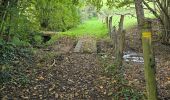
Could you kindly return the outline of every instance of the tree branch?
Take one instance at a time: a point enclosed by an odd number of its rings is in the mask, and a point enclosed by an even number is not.
[[[168,20],[168,22],[170,22],[170,18],[168,14],[164,8],[159,0],[156,0],[156,1],[158,4],[160,8],[167,18]]]
[[[160,16],[161,15],[158,15],[156,11],[151,8],[148,3],[145,2],[145,0],[143,0],[143,4],[153,13],[155,17],[159,19],[162,25],[164,25],[163,21]]]

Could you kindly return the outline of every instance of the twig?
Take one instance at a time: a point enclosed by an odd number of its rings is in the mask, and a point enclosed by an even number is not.
[[[52,65],[50,65],[50,67],[54,66],[56,62],[54,58]]]

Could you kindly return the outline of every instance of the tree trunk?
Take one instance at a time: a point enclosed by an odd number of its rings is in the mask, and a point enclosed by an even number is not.
[[[162,5],[162,9],[165,10],[161,12],[161,17],[163,20],[164,25],[162,33],[163,33],[162,41],[163,40],[162,42],[166,44],[170,44],[170,39],[169,41],[170,37],[170,18],[169,20],[170,16],[170,13],[169,15],[170,9],[169,10],[170,5],[169,7],[170,1],[168,0],[162,0],[161,5]]]
[[[134,0],[135,4],[136,13],[137,17],[138,27],[138,31],[140,35],[140,39],[142,35],[141,36],[142,32],[142,27],[144,23],[145,19],[144,16],[144,12],[142,2],[142,0]]]

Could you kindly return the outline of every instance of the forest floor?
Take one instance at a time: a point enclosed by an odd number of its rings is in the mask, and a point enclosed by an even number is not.
[[[77,100],[81,99],[100,100],[139,100],[143,99],[146,94],[145,88],[144,71],[143,63],[142,58],[142,53],[141,44],[139,38],[135,38],[131,45],[129,34],[127,34],[125,53],[123,67],[119,68],[116,68],[113,63],[115,58],[113,46],[111,41],[103,39],[97,40],[97,49],[98,49],[96,53],[77,53],[73,52],[76,44],[78,40],[74,38],[66,37],[59,38],[54,44],[47,47],[38,48],[34,53],[33,57],[25,59],[22,58],[18,61],[13,62],[13,66],[9,66],[13,69],[12,76],[13,74],[11,81],[6,83],[2,84],[0,88],[0,98],[5,100],[8,99],[12,99],[16,100],[21,99],[36,99],[34,100],[45,99],[53,100],[57,99],[61,100],[70,99]],[[154,48],[156,60],[157,70],[157,77],[159,98],[162,100],[170,100],[170,46],[163,45],[158,42],[154,42]],[[135,57],[133,55],[128,58],[129,54],[136,54]]]

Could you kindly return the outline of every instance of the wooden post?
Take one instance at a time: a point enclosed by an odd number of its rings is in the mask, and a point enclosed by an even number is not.
[[[117,37],[118,41],[117,39],[118,43],[118,44],[116,48],[116,62],[118,67],[122,66],[123,57],[123,53],[125,44],[125,33],[126,33],[123,29],[124,15],[121,15],[120,21],[119,24],[118,35],[118,39]]]
[[[112,16],[110,16],[109,19],[109,24],[108,22],[109,26],[108,29],[109,31],[109,35],[111,39],[112,35],[111,37],[112,31]]]
[[[117,43],[117,36],[116,27],[114,26],[112,31],[112,35],[111,39],[113,39],[113,42],[114,50],[116,50],[117,45],[116,47]]]
[[[116,53],[117,51],[116,59],[117,65],[118,67],[122,66],[123,58],[123,53],[125,45],[125,35],[126,31],[124,29],[120,34],[119,38],[117,39],[119,39],[118,42],[117,50]],[[118,46],[119,46],[119,47],[118,48]]]
[[[109,22],[108,17],[107,15],[105,19],[106,23],[106,27],[108,28],[109,27],[108,24]]]
[[[146,84],[146,88],[147,92],[148,100],[157,100],[157,91],[155,72],[156,74],[155,63],[154,55],[151,42],[151,30],[150,32],[151,27],[149,22],[145,24],[143,28],[142,39],[143,52],[144,60],[144,69]]]

